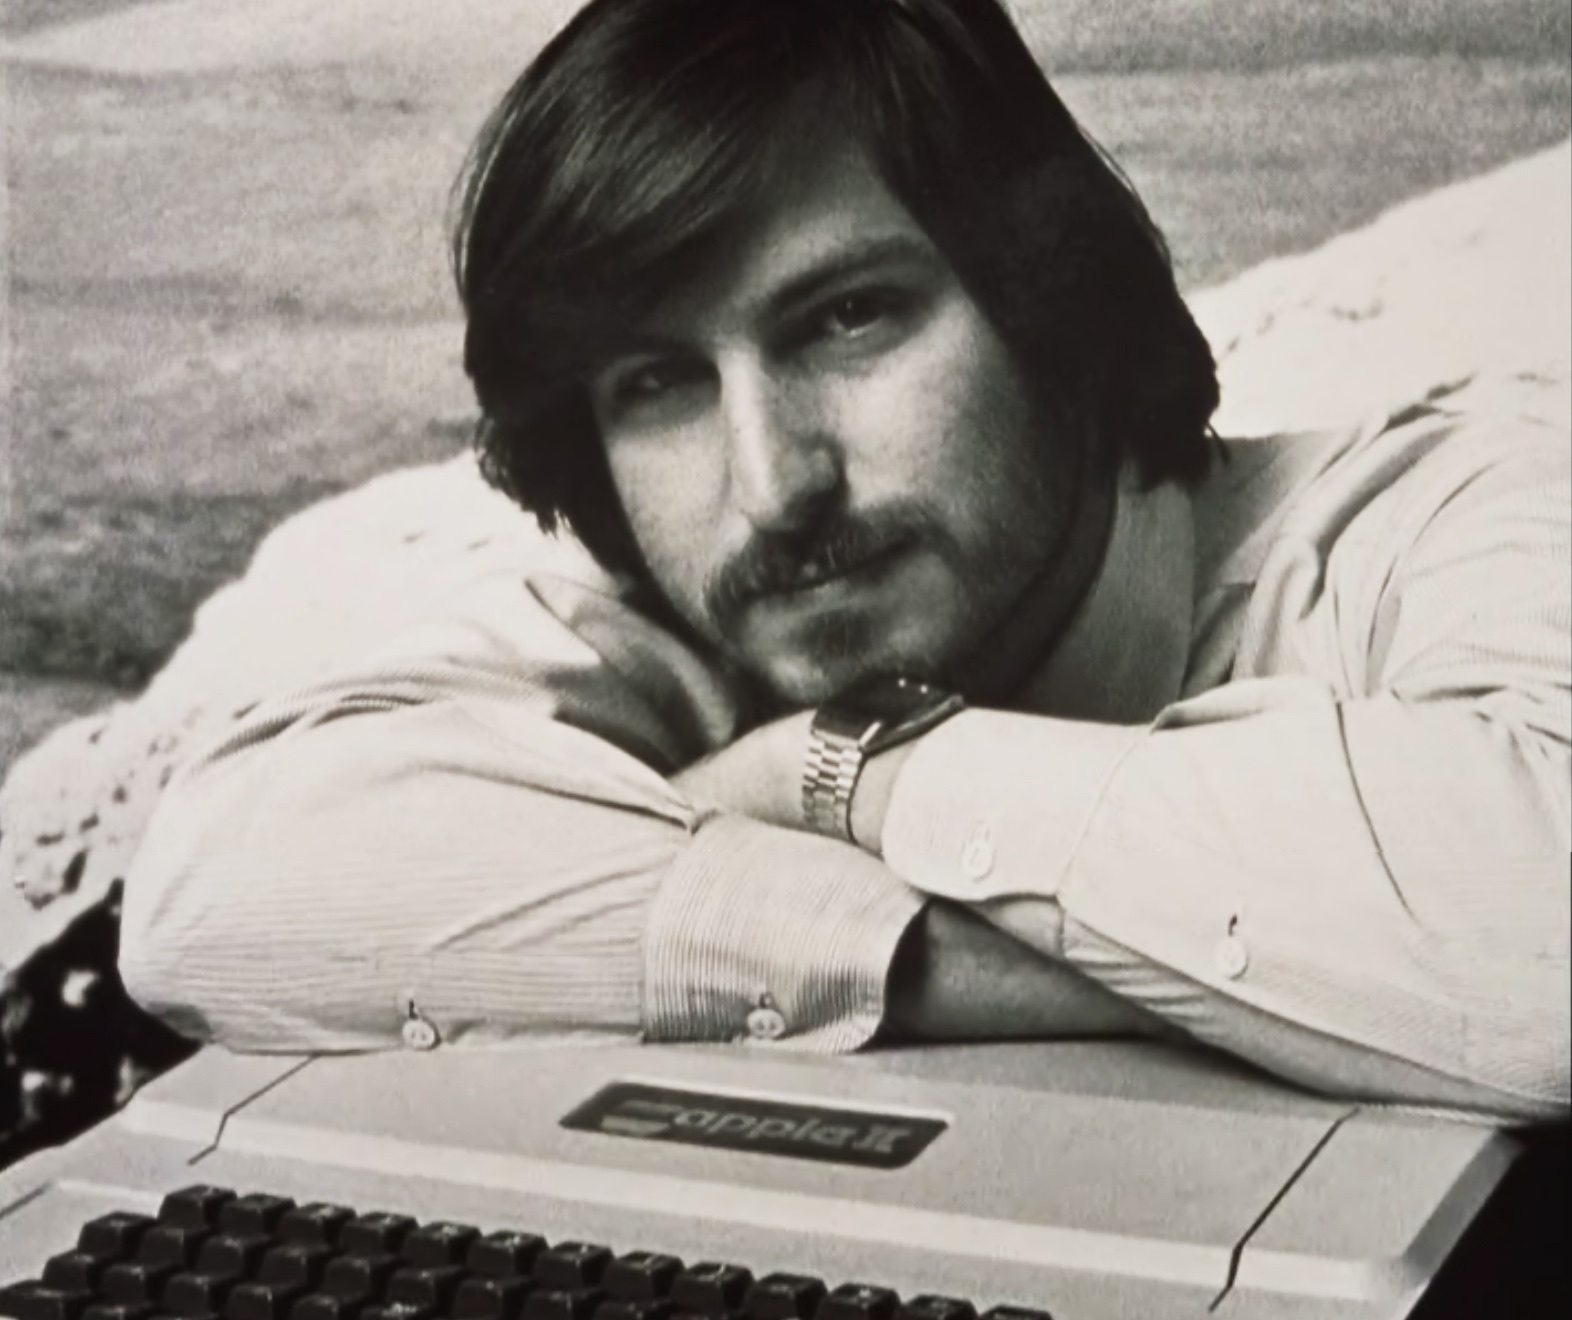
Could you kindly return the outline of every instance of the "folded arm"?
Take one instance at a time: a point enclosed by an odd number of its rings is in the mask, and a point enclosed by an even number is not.
[[[122,930],[121,969],[131,993],[186,1033],[250,1050],[325,1050],[394,1047],[411,1011],[430,1021],[444,1044],[583,1030],[665,1039],[722,1039],[747,1035],[749,1012],[768,996],[793,1043],[815,1049],[854,1049],[879,1027],[892,952],[923,902],[872,856],[753,820],[702,810],[667,778],[671,768],[728,739],[735,718],[726,690],[694,657],[609,595],[560,581],[532,586],[512,575],[487,584],[440,621],[329,684],[256,707],[168,787],[128,879]]]
[[[1096,726],[985,711],[967,712],[921,740],[899,764],[872,779],[862,827],[898,873],[931,894],[969,905],[998,925],[1197,1037],[1311,1087],[1377,1099],[1471,1107],[1514,1117],[1559,1117],[1568,1113],[1569,963],[1569,674],[1568,487],[1564,446],[1539,445],[1470,455],[1380,511],[1392,555],[1367,542],[1341,563],[1322,546],[1285,535],[1274,567],[1287,627],[1252,652],[1248,622],[1238,681],[1168,709],[1151,729]]]

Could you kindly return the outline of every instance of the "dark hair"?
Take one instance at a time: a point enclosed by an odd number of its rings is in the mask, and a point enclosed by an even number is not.
[[[1209,467],[1208,421],[1219,400],[1213,359],[1175,287],[1165,244],[1131,186],[1068,114],[998,0],[591,0],[520,77],[482,129],[462,181],[452,255],[467,320],[465,363],[483,413],[477,438],[485,475],[551,528],[563,519],[609,568],[636,571],[641,561],[615,495],[582,374],[630,324],[693,276],[722,236],[767,202],[772,173],[793,134],[839,132],[862,145],[889,188],[927,232],[1025,369],[1134,460],[1146,482],[1197,480]]]

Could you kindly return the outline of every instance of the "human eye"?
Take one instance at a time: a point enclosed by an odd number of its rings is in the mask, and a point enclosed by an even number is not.
[[[599,406],[617,415],[659,406],[678,396],[683,389],[695,382],[700,374],[699,368],[683,360],[662,358],[636,362],[613,368],[601,374],[594,387]]]
[[[822,338],[858,338],[889,324],[904,309],[905,299],[893,289],[866,289],[839,294],[821,309],[817,319],[816,330]]]
[[[667,361],[642,364],[619,375],[613,391],[615,397],[620,403],[633,404],[658,399],[683,383],[689,375],[681,364]]]

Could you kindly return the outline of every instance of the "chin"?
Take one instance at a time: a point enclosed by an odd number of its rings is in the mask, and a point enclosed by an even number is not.
[[[931,682],[944,682],[951,672],[961,626],[953,602],[928,594],[893,608],[887,600],[872,608],[827,612],[794,622],[790,628],[755,634],[741,650],[743,665],[768,692],[774,704],[784,710],[800,710],[820,705],[866,678],[878,674],[895,674]]]

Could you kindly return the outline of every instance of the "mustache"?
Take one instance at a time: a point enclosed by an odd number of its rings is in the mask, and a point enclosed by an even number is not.
[[[713,619],[731,619],[760,597],[792,591],[816,580],[833,577],[911,543],[932,539],[936,529],[930,515],[912,503],[893,502],[857,512],[838,510],[804,532],[757,534],[710,575],[704,590],[704,601]]]

